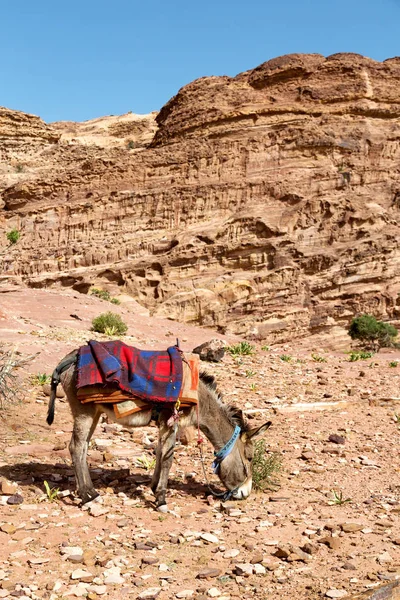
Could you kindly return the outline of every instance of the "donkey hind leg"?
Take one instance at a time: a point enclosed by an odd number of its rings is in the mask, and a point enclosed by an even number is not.
[[[76,416],[74,420],[73,431],[69,447],[70,452],[75,473],[78,495],[82,500],[82,504],[91,501],[99,495],[93,485],[90,475],[87,463],[87,454],[89,442],[98,422],[101,412],[96,410],[95,406],[91,405],[86,407],[82,413]]]
[[[151,484],[151,488],[156,498],[156,506],[160,506],[167,503],[166,502],[165,498],[167,489],[169,472],[172,464],[177,432],[177,425],[175,424],[170,428],[163,420],[159,427],[159,440],[156,457],[156,464]]]

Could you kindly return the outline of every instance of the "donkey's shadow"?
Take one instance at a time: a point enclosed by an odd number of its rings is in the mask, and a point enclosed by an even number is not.
[[[38,496],[40,489],[45,495],[44,481],[47,481],[51,488],[56,488],[61,491],[68,490],[73,493],[75,489],[75,480],[71,466],[60,463],[52,463],[25,462],[0,466],[0,476],[17,483],[21,488],[25,487]],[[128,468],[122,469],[100,467],[90,470],[92,479],[98,492],[111,487],[115,493],[124,492],[128,498],[141,500],[148,507],[154,506],[153,502],[146,497],[146,492],[150,491],[151,474],[131,473]],[[199,499],[204,499],[209,492],[204,484],[191,479],[184,482],[170,477],[168,485],[168,490],[175,490],[180,493],[184,504],[184,495]],[[170,499],[176,500],[174,496]]]

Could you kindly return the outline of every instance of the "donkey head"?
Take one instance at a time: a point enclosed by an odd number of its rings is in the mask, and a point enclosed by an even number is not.
[[[237,411],[235,419],[238,436],[230,453],[220,461],[217,462],[218,466],[217,472],[220,479],[226,488],[231,492],[231,496],[236,499],[244,499],[248,497],[252,488],[252,463],[254,452],[254,447],[253,440],[258,436],[265,432],[270,426],[271,422],[267,422],[260,426],[249,430],[245,425],[241,411]],[[238,431],[238,427],[240,427],[240,434]]]

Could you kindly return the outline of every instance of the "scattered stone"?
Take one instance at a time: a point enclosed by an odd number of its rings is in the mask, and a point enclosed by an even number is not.
[[[153,587],[142,591],[138,596],[138,600],[155,600],[158,596],[160,593],[162,588],[160,587]]]
[[[223,555],[223,558],[227,559],[231,559],[234,558],[239,555],[240,551],[237,549],[232,549],[225,551]]]
[[[254,574],[259,575],[265,575],[266,573],[266,567],[260,564],[255,564],[253,567]]]
[[[61,546],[60,550],[60,554],[63,555],[83,555],[83,550],[81,547],[77,546]]]
[[[210,543],[215,543],[215,544],[219,543],[219,542],[218,538],[214,535],[210,533],[205,533],[200,535],[201,539]]]
[[[86,571],[82,569],[77,569],[71,573],[71,579],[74,580],[79,580],[87,583],[91,583],[93,581],[94,575],[88,571]]]
[[[331,589],[326,592],[325,596],[329,598],[335,599],[339,599],[344,597],[348,594],[347,593],[345,590]]]
[[[211,362],[220,362],[223,358],[225,354],[226,348],[226,343],[219,339],[214,338],[194,348],[192,352],[199,355],[201,360]]]
[[[175,596],[180,599],[185,598],[191,598],[194,594],[195,593],[194,590],[188,589],[187,589],[176,593]]]
[[[327,546],[331,549],[336,551],[340,549],[341,545],[341,539],[337,537],[328,536],[322,538],[318,540],[318,542]]]
[[[18,486],[16,484],[5,479],[3,479],[1,483],[1,494],[4,495],[10,496],[15,494]]]
[[[104,572],[104,583],[105,585],[114,584],[121,584],[125,582],[125,579],[121,576],[120,571],[120,567],[111,567]]]
[[[221,592],[217,588],[213,587],[215,588],[210,588],[208,591],[208,596],[215,598],[221,596]]]
[[[243,563],[235,565],[234,571],[236,575],[247,577],[251,576],[253,573],[253,565],[249,563]]]
[[[209,567],[202,569],[196,576],[196,578],[201,579],[205,579],[217,577],[221,574],[221,570],[216,568],[207,568]]]
[[[340,527],[344,533],[351,533],[360,531],[363,529],[364,525],[357,523],[351,522],[348,522],[340,524]]]
[[[95,502],[90,506],[89,510],[89,514],[94,517],[98,517],[106,514],[110,511],[108,509],[102,506],[99,503]]]
[[[23,503],[24,499],[22,495],[18,494],[14,494],[14,495],[9,496],[7,500],[7,504],[12,505],[18,505]]]
[[[385,551],[377,557],[377,560],[379,564],[385,564],[391,562],[393,560],[389,552]]]
[[[274,556],[278,557],[279,558],[286,559],[290,556],[291,552],[291,550],[289,547],[281,545],[282,546],[278,546],[276,552],[275,550]]]
[[[264,557],[262,553],[257,553],[251,557],[250,562],[252,564],[262,563]]]
[[[339,445],[345,444],[346,438],[343,436],[336,434],[330,434],[328,438],[328,441],[336,444],[341,444]]]
[[[0,531],[1,531],[10,535],[16,532],[16,528],[14,525],[5,523],[7,524],[0,525]]]
[[[146,556],[148,557],[143,557],[141,561],[143,565],[154,565],[158,563],[159,561],[159,559],[157,557],[153,556]]]

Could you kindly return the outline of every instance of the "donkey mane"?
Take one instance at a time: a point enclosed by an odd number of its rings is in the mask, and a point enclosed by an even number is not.
[[[233,425],[238,425],[242,431],[247,431],[249,428],[248,424],[245,420],[242,412],[237,406],[224,403],[222,395],[217,388],[217,384],[214,376],[206,372],[203,371],[199,373],[200,379],[212,393],[219,406],[225,414],[229,421]]]

